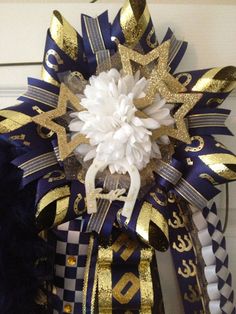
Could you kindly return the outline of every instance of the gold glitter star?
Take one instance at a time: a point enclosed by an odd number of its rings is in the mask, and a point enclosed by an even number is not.
[[[133,75],[132,66],[131,61],[140,64],[144,67],[155,61],[154,69],[152,71],[149,79],[149,83],[145,97],[134,100],[134,104],[138,110],[137,114],[141,116],[142,110],[152,104],[157,93],[169,103],[177,103],[182,104],[174,115],[175,127],[171,126],[162,126],[152,132],[152,139],[155,140],[163,135],[167,135],[171,137],[187,143],[191,142],[185,122],[184,118],[202,96],[200,93],[185,93],[186,89],[180,82],[169,73],[168,59],[169,60],[170,41],[165,41],[165,42],[147,54],[143,55],[133,50],[119,44],[119,51],[123,69],[126,74]]]
[[[175,122],[175,127],[169,126],[161,126],[160,128],[156,129],[152,132],[152,139],[155,140],[164,135],[167,135],[171,137],[189,144],[191,141],[186,124],[184,118],[187,114],[195,105],[199,101],[203,94],[187,93],[173,93],[168,90],[163,82],[159,82],[159,91],[161,96],[165,98],[168,103],[178,103],[182,104],[176,112],[173,117]]]
[[[66,85],[62,83],[60,89],[59,99],[57,108],[53,110],[40,114],[32,118],[33,122],[54,132],[57,134],[58,143],[60,159],[63,160],[70,155],[73,150],[79,145],[84,143],[86,144],[90,142],[84,135],[80,134],[76,135],[72,140],[68,141],[68,138],[65,127],[53,121],[57,118],[61,117],[67,113],[68,102],[77,112],[85,110],[79,101],[78,97],[72,93]]]

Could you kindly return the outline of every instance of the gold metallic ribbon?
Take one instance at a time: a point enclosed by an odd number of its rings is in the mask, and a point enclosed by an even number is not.
[[[87,253],[87,257],[85,271],[84,279],[83,294],[83,306],[82,313],[85,314],[87,313],[87,307],[86,303],[88,286],[89,276],[89,268],[90,270],[92,256],[94,243],[94,235],[91,233],[88,249]],[[92,292],[92,296],[91,305],[89,310],[91,311],[91,314],[94,314],[95,306],[95,301],[97,285],[97,276],[98,262],[96,265],[95,274],[95,278],[93,287]]]
[[[98,297],[99,313],[104,314],[112,314],[112,298],[115,298],[121,305],[128,304],[132,299],[136,293],[140,290],[141,300],[141,305],[140,314],[151,314],[154,301],[154,297],[152,280],[151,269],[150,265],[153,257],[154,251],[152,248],[141,249],[140,254],[140,261],[138,266],[139,276],[138,276],[131,272],[125,272],[112,289],[112,267],[114,247],[114,242],[113,245],[106,248],[100,246],[98,253],[97,271],[98,289]],[[122,234],[119,238],[119,246],[126,248],[127,242],[127,237]],[[123,289],[129,285],[128,290],[123,294]],[[122,238],[124,242],[120,242]]]
[[[54,189],[50,191],[45,195],[42,198],[39,202],[37,206],[36,218],[44,214],[47,214],[47,211],[44,211],[45,208],[51,204],[55,202],[56,206],[56,208],[53,225],[51,226],[55,226],[61,223],[64,219],[67,213],[69,207],[70,193],[70,189],[68,185],[64,185],[66,186],[59,187]]]
[[[112,247],[104,248],[100,247],[102,248],[99,248],[98,257],[98,295],[99,309],[99,313],[104,314],[112,314],[112,277],[111,266],[113,258],[113,252],[111,248]]]
[[[76,31],[59,12],[55,10],[52,17],[50,29],[50,33],[52,38],[62,51],[69,56],[72,60],[76,61],[78,57],[78,44],[77,33]]]
[[[145,243],[152,245],[156,249],[161,251],[165,251],[168,247],[169,240],[168,235],[168,223],[162,214],[157,210],[148,202],[144,202],[137,221],[136,231]]]
[[[203,91],[208,92],[231,92],[235,87],[236,89],[236,67],[232,66],[227,66],[229,67],[215,68],[214,68],[208,71],[198,80],[194,86],[193,85],[192,91],[203,92]]]
[[[153,256],[153,250],[152,248],[148,248],[146,249],[142,249],[141,251],[141,255],[139,267],[140,284],[141,304],[141,309],[140,314],[152,314],[152,308],[154,301],[153,288],[151,272],[150,264],[152,260]]]
[[[77,32],[58,11],[54,11],[53,14],[51,21],[50,32],[52,38],[61,50],[68,56],[73,60],[76,61],[78,58],[78,50],[79,46]],[[43,66],[41,75],[43,80],[52,84],[58,86],[59,84],[47,71]]]
[[[214,153],[216,154],[212,154],[202,155],[198,157],[214,172],[225,179],[230,180],[235,180],[236,178],[236,157],[232,154]]]
[[[120,24],[125,38],[126,44],[130,47],[134,47],[138,42],[141,38],[147,28],[148,25],[150,20],[150,14],[147,6],[145,1],[130,0],[126,0],[126,1],[120,12]]]

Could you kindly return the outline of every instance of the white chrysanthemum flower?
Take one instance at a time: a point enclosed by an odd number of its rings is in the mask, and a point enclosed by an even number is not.
[[[81,99],[81,103],[86,110],[72,114],[73,119],[69,126],[73,134],[82,133],[90,140],[90,145],[81,145],[77,147],[76,152],[83,155],[85,161],[96,158],[100,160],[108,163],[111,173],[118,172],[124,174],[125,170],[122,166],[125,160],[130,164],[134,165],[140,170],[144,168],[149,162],[151,158],[161,158],[160,150],[157,143],[151,141],[152,130],[158,128],[163,125],[170,125],[174,123],[173,119],[170,115],[170,109],[165,106],[165,100],[161,99],[157,97],[153,104],[143,111],[150,117],[145,119],[140,118],[135,115],[137,110],[132,100],[146,96],[145,92],[148,82],[145,78],[139,78],[139,72],[134,76],[128,75],[124,76],[114,68],[109,71],[100,73],[98,76],[92,76],[85,88],[84,95],[78,95]],[[165,144],[169,141],[167,136],[163,136],[160,141]]]

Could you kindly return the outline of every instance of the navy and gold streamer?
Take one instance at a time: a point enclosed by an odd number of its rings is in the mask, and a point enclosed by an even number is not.
[[[48,31],[43,62],[42,73],[42,79],[47,82],[53,85],[58,86],[60,85],[60,81],[58,77],[58,73],[68,71],[69,68],[72,71],[78,71],[85,74],[83,75],[87,78],[87,70],[85,64],[83,60],[83,55],[84,51],[82,39],[80,35],[77,32],[66,20],[58,11],[54,11],[51,22],[50,30]]]
[[[130,47],[134,48],[139,42],[144,50],[144,51],[148,51],[153,47],[148,46],[148,43],[143,40],[150,37],[150,43],[157,45],[156,41],[155,32],[152,25],[150,14],[147,6],[146,1],[139,2],[126,0],[125,3],[115,19],[112,28],[112,37],[115,42],[120,44],[126,43]],[[151,36],[149,36],[150,32],[152,32]],[[145,38],[145,33],[147,34]]]
[[[190,90],[198,92],[211,93],[217,97],[221,94],[224,95],[224,93],[229,94],[235,87],[236,78],[235,80],[236,66],[226,66],[228,67],[223,67],[208,69],[189,71],[184,72],[175,74],[176,78]]]
[[[175,198],[174,202],[168,203],[169,227],[169,234],[170,238],[171,246],[170,246],[173,259],[180,288],[181,294],[183,297],[183,301],[184,309],[185,313],[200,313],[200,311],[205,311],[205,306],[202,300],[202,293],[198,277],[199,277],[198,268],[201,266],[198,264],[198,260],[194,250],[192,239],[187,227],[185,219],[182,213],[183,210],[177,200]]]
[[[152,248],[140,246],[140,243],[115,228],[109,246],[98,246],[97,239],[92,236],[90,241],[89,252],[86,268],[84,291],[84,304],[83,313],[125,313],[129,310],[139,313],[152,314],[154,303],[162,310],[161,295],[159,291],[153,289],[153,280],[152,276],[156,273],[153,266],[154,252]],[[98,302],[96,305],[95,293],[97,288],[97,294]],[[96,265],[93,264],[96,260]],[[158,281],[158,276],[155,280]]]
[[[207,71],[199,78],[192,88],[193,91],[217,92],[231,92],[236,86],[236,67],[232,66],[227,66],[229,67],[218,68],[214,68]]]

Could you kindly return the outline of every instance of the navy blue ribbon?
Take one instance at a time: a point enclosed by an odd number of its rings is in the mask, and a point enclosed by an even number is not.
[[[175,203],[168,203],[168,209],[167,214],[169,217],[169,234],[171,246],[170,247],[173,260],[182,297],[184,309],[184,313],[200,313],[203,309],[203,305],[201,301],[201,293],[198,286],[197,277],[197,267],[199,267],[194,251],[193,247],[182,251],[178,251],[178,244],[180,239],[184,240],[188,239],[191,243],[191,239],[188,230],[187,230],[182,217],[183,217],[180,211],[182,209]],[[178,226],[173,224],[173,214],[178,218],[182,225]],[[183,207],[182,210],[186,210]]]
[[[67,70],[73,71],[77,71],[83,74],[86,79],[89,77],[86,64],[83,59],[83,48],[82,41],[81,37],[77,34],[78,38],[78,42],[81,43],[78,46],[78,59],[74,61],[67,54],[61,50],[52,38],[51,39],[50,31],[48,31],[46,40],[44,57],[43,66],[46,70],[56,82],[60,83],[60,80],[58,76],[59,73],[69,71]],[[55,57],[55,52],[59,57],[61,61],[59,62],[57,61]],[[49,53],[51,52],[49,51],[54,52],[54,53]]]

